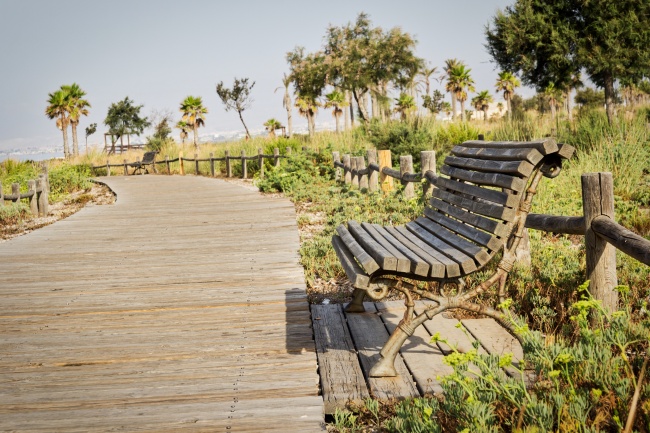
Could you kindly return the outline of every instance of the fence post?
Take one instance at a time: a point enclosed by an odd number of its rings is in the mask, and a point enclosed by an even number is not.
[[[258,148],[258,155],[259,173],[259,177],[262,178],[264,177],[264,158],[262,148]]]
[[[290,147],[286,147],[286,155],[289,156],[292,154],[292,148]]]
[[[411,155],[404,155],[400,157],[400,175],[403,176],[408,173],[413,173],[413,164]],[[410,199],[414,197],[414,186],[413,182],[407,182],[403,180],[401,182],[404,187],[403,195],[405,199]]]
[[[377,172],[370,169],[368,177],[368,187],[370,192],[376,192],[378,189],[378,178],[379,176]],[[368,165],[373,164],[377,164],[377,153],[376,149],[368,149],[367,152]]]
[[[382,169],[385,167],[392,168],[391,150],[379,150],[378,153],[379,163],[378,163],[380,171],[379,176],[379,181],[381,186],[381,190],[385,193],[387,193],[393,190],[393,178],[382,173]]]
[[[12,194],[15,198],[16,196],[15,200],[11,200],[15,203],[20,203],[20,184],[18,183],[12,183]]]
[[[359,175],[358,180],[359,184],[359,188],[362,189],[368,190],[368,176],[369,175],[365,174],[363,175]],[[358,156],[360,157],[356,157],[357,163],[357,170],[362,170],[366,169],[366,165],[364,156]]]
[[[0,182],[0,207],[3,207],[4,205],[4,195],[3,191],[2,182]]]
[[[49,212],[49,190],[47,178],[45,174],[40,174],[38,181],[40,181],[41,187],[41,193],[39,199],[39,211],[42,216],[47,216]]]
[[[152,166],[152,170],[154,174],[157,174],[156,161],[156,157],[157,153],[158,152],[154,153],[151,166]]]
[[[35,180],[28,180],[27,185],[28,183],[28,190],[34,194],[29,199],[31,211],[34,216],[38,216],[38,208],[37,199],[36,188],[36,184]]]
[[[127,160],[125,159],[123,159],[123,168],[124,176],[126,176],[128,175]]]
[[[351,156],[350,160],[351,183],[353,188],[359,189],[359,175],[354,173],[353,170],[356,171],[358,168],[358,158],[354,156]]]
[[[279,152],[279,148],[274,148],[273,154],[274,156],[274,165],[275,167],[279,167],[280,163]]]
[[[110,165],[110,161],[107,159],[106,163],[107,177],[110,177],[111,176]]]
[[[180,151],[179,154],[180,173],[180,175],[185,175],[184,166],[183,155],[183,151]]]
[[[170,164],[169,160],[169,156],[167,154],[165,157],[165,162],[167,170],[168,175],[171,175]]]
[[[350,169],[351,167],[351,159],[350,154],[345,154],[343,155],[344,175],[344,183],[346,184],[350,184],[352,180]]]
[[[436,156],[435,151],[420,151],[421,163],[421,172],[423,179],[426,172],[429,171],[436,173]],[[427,181],[423,181],[423,196],[430,195],[433,190],[433,186]]]
[[[245,150],[242,150],[241,153],[242,174],[242,179],[247,179],[247,163]]]
[[[604,173],[586,173],[581,176],[583,205],[585,229],[586,271],[587,278],[590,282],[589,290],[594,298],[601,301],[605,309],[611,312],[617,310],[618,294],[614,289],[617,285],[616,262],[616,248],[600,237],[591,229],[592,219],[602,215],[609,217],[614,221],[614,201],[612,173],[606,172]]]
[[[337,162],[340,163],[340,153],[337,151],[333,151],[332,153],[334,165],[335,173],[335,181],[339,181],[341,177],[340,169],[341,168],[336,165]]]
[[[194,155],[195,163],[195,173],[196,175],[200,175],[199,164],[198,157],[199,155],[195,153]]]
[[[226,173],[226,174],[228,178],[232,177],[232,169],[230,159],[230,154],[229,150],[226,150],[225,153]]]
[[[210,160],[210,165],[211,177],[215,177],[215,173],[214,158],[213,160],[214,155],[212,152],[209,154]]]

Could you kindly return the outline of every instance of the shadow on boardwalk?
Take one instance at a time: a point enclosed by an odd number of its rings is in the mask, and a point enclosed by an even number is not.
[[[218,180],[198,177],[139,176],[102,178],[118,194],[115,205],[90,207],[58,223],[0,245],[0,414],[0,430],[25,431],[239,431],[322,431],[322,399],[318,394],[318,375],[302,268],[298,262],[298,237],[293,206],[287,200],[267,197]]]

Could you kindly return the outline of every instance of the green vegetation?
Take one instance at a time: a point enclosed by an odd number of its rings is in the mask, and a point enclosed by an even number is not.
[[[87,116],[89,113],[90,103],[83,98],[86,94],[77,83],[70,85],[62,85],[59,90],[49,94],[45,114],[51,119],[56,119],[56,126],[63,132],[63,143],[64,157],[67,159],[73,156],[78,156],[79,152],[77,134],[77,128],[81,116]],[[72,126],[73,146],[72,154],[69,149],[67,131],[68,126]]]
[[[108,133],[111,135],[112,147],[111,152],[116,152],[114,147],[118,139],[123,139],[124,135],[130,136],[131,134],[139,135],[151,124],[146,117],[140,117],[140,111],[144,105],[134,105],[134,101],[125,96],[124,100],[111,104],[108,110],[104,123],[109,129]]]
[[[225,107],[225,111],[236,110],[245,129],[247,138],[251,137],[247,126],[244,121],[242,113],[250,107],[252,103],[252,99],[250,93],[255,84],[255,80],[249,84],[249,78],[235,78],[231,89],[224,85],[223,81],[217,84],[216,91]]]

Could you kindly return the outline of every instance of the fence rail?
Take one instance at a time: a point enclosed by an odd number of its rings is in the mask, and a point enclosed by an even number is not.
[[[209,163],[209,171],[211,176],[215,177],[217,173],[215,162],[225,162],[225,173],[226,177],[233,177],[233,162],[237,162],[241,163],[241,174],[243,179],[248,178],[248,161],[254,161],[258,162],[258,172],[260,177],[264,177],[264,160],[272,160],[274,166],[279,166],[281,159],[289,157],[292,151],[292,147],[286,147],[284,155],[281,155],[279,149],[275,147],[273,155],[264,154],[260,148],[257,155],[247,156],[243,149],[240,155],[230,155],[230,151],[226,150],[223,157],[215,157],[212,152],[208,158],[200,158],[195,153],[193,158],[185,157],[181,151],[178,156],[172,159],[167,155],[162,159],[157,160],[154,158],[153,162],[145,165],[151,165],[153,172],[158,172],[157,166],[163,165],[168,175],[172,173],[171,164],[179,162],[179,173],[183,176],[186,172],[185,162],[194,164],[194,173],[198,175],[202,174],[200,166],[200,163]],[[90,166],[94,174],[100,169],[105,169],[107,177],[112,175],[112,168],[121,168],[124,175],[129,175],[128,170],[134,163],[126,160],[121,163],[112,163],[107,159],[106,164],[95,166]],[[138,157],[135,163],[141,162]]]
[[[49,209],[49,181],[46,167],[44,167],[45,173],[39,175],[38,179],[28,180],[27,185],[29,191],[20,193],[20,183],[12,183],[12,194],[4,194],[2,184],[0,181],[0,207],[5,206],[5,201],[9,201],[16,203],[24,199],[28,199],[31,212],[35,216],[47,216]]]

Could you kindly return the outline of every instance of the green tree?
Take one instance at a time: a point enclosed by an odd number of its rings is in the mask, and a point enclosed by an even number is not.
[[[189,134],[190,125],[186,122],[182,120],[181,120],[176,123],[175,127],[180,130],[180,137],[182,145],[183,146]]]
[[[89,102],[83,98],[86,94],[86,92],[82,90],[78,84],[74,83],[71,85],[66,85],[62,86],[62,90],[67,93],[67,96],[69,100],[69,119],[72,131],[73,147],[73,155],[78,157],[79,153],[77,133],[77,128],[81,116],[86,116],[90,113],[88,110],[91,106]]]
[[[86,154],[88,150],[87,147],[87,145],[88,137],[96,132],[97,128],[97,123],[93,123],[86,127],[85,130],[85,142]]]
[[[202,98],[189,95],[180,103],[180,111],[182,113],[182,121],[192,128],[193,132],[193,143],[196,150],[198,151],[199,147],[198,142],[198,128],[205,125],[205,116],[208,112],[207,108],[203,106]]]
[[[590,87],[577,91],[574,99],[575,103],[580,106],[580,111],[601,107],[605,104],[605,100],[604,91],[600,90],[596,90]]]
[[[272,119],[267,120],[263,125],[268,132],[269,134],[269,138],[273,139],[274,138],[276,137],[275,131],[278,129],[282,129],[283,125],[277,120],[274,118],[270,118]]]
[[[69,123],[70,102],[67,94],[64,90],[60,89],[52,93],[49,93],[47,101],[48,105],[45,110],[46,116],[50,119],[56,119],[56,127],[62,131],[63,137],[63,146],[64,156],[66,159],[70,158],[67,130]]]
[[[295,102],[295,106],[299,109],[299,114],[305,116],[308,122],[309,135],[313,136],[315,129],[315,115],[320,104],[319,100],[326,86],[327,68],[325,62],[325,55],[321,52],[306,54],[303,47],[297,47],[291,52],[287,53],[287,59],[291,71],[290,76],[298,97]]]
[[[487,112],[489,108],[489,104],[493,101],[493,97],[492,97],[487,89],[478,93],[471,101],[474,108],[478,111],[482,111],[484,114],[484,120],[487,121],[488,117]]]
[[[467,99],[467,92],[475,92],[474,82],[470,74],[471,69],[462,64],[460,64],[455,66],[450,70],[447,85],[447,90],[453,92],[456,98],[460,102],[461,108],[461,120],[464,120],[465,107],[464,103]]]
[[[150,124],[147,117],[140,117],[140,111],[143,105],[135,106],[133,101],[126,97],[125,99],[116,103],[111,104],[109,108],[105,119],[104,124],[109,127],[109,132],[112,138],[112,144],[111,153],[115,151],[115,146],[118,136],[121,140],[125,134],[130,144],[130,134],[140,135]]]
[[[452,119],[455,119],[457,110],[457,103],[456,94],[454,90],[454,85],[451,79],[451,72],[454,68],[463,64],[462,62],[457,59],[454,58],[445,60],[445,65],[444,70],[447,80],[445,90],[451,94]]]
[[[446,113],[447,116],[450,116],[452,112],[452,107],[450,103],[446,101],[443,101],[441,104],[441,110]]]
[[[325,108],[332,108],[332,113],[336,123],[336,132],[339,133],[340,131],[340,118],[343,113],[343,108],[349,105],[345,99],[345,95],[341,92],[335,90],[326,95]]]
[[[423,101],[423,107],[428,109],[434,116],[443,111],[445,102],[443,102],[444,95],[438,90],[434,90],[432,95],[430,97],[428,94],[424,96]]]
[[[557,108],[559,104],[563,97],[563,92],[559,89],[552,83],[550,83],[543,92],[544,96],[548,102],[551,110],[551,116],[552,120],[555,120],[557,115]]]
[[[511,115],[512,109],[511,104],[511,100],[516,88],[520,86],[520,80],[516,76],[511,73],[507,71],[503,71],[499,73],[498,78],[496,82],[496,91],[503,91],[503,96],[506,102],[507,106],[508,119],[511,119]]]
[[[280,89],[284,88],[283,106],[287,112],[287,136],[291,138],[292,132],[292,113],[293,107],[291,98],[289,90],[292,80],[291,76],[285,73],[282,80],[283,86],[275,89],[276,93]]]
[[[414,97],[410,95],[405,93],[401,93],[399,98],[396,98],[395,112],[400,114],[401,121],[404,121],[408,119],[411,113],[415,110],[416,106]]]
[[[251,106],[253,100],[250,93],[256,83],[253,81],[249,84],[249,78],[235,78],[231,89],[224,85],[223,81],[216,85],[216,91],[223,103],[226,111],[235,110],[238,114],[241,121],[245,129],[247,138],[251,137],[248,129],[244,121],[242,113]]]
[[[591,81],[604,90],[607,115],[609,122],[613,122],[615,97],[614,81],[630,78],[639,80],[650,68],[650,1],[626,0],[615,2],[608,0],[559,0],[550,2],[545,0],[517,0],[514,5],[498,12],[486,29],[487,48],[496,63],[505,70],[520,73],[525,83],[533,85],[542,93],[551,82],[556,88],[566,91],[573,75],[583,68]]]

